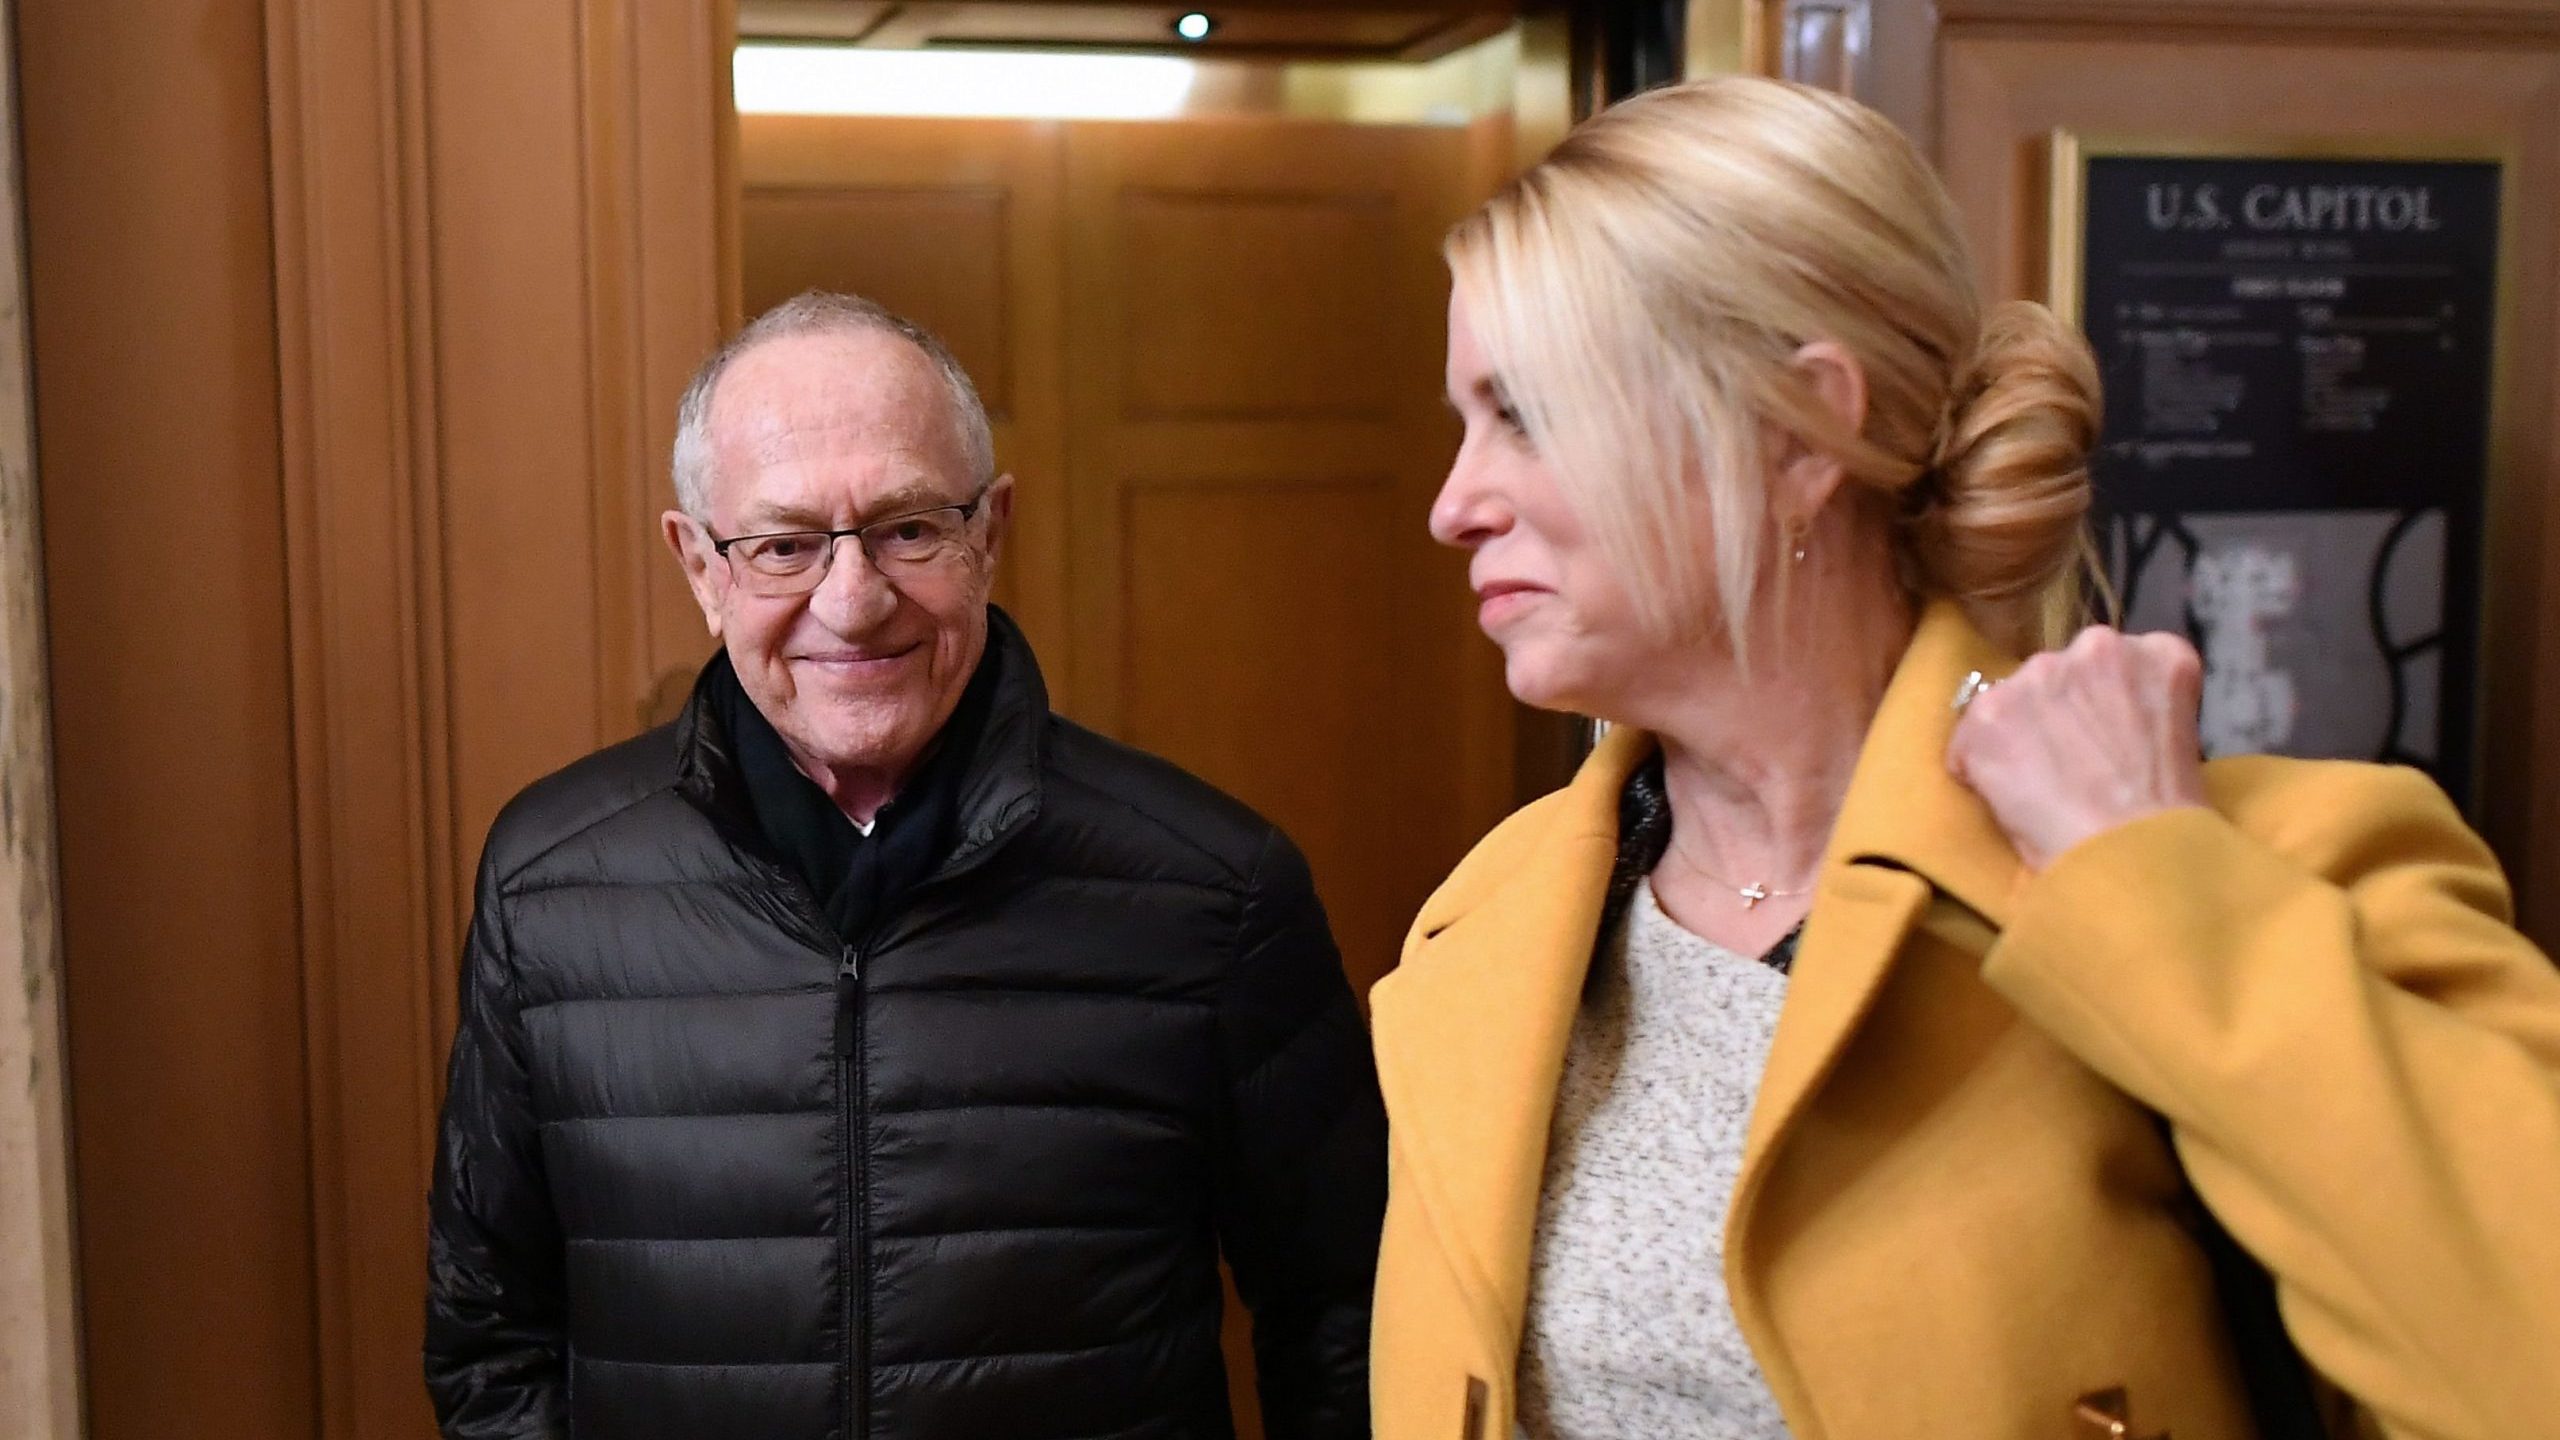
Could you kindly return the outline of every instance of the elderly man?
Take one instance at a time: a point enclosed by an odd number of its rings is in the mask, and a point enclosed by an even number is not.
[[[1300,855],[1273,826],[1179,770],[1053,716],[1031,650],[987,595],[1014,488],[992,472],[988,423],[966,374],[930,335],[864,301],[811,293],[764,316],[706,363],[682,402],[666,535],[721,646],[677,722],[533,784],[495,822],[479,875],[433,1193],[426,1375],[445,1436],[598,1440],[1170,1440],[1231,1434],[1220,1334],[1222,1253],[1252,1314],[1264,1418],[1273,1437],[1366,1436],[1366,1320],[1384,1191],[1383,1115],[1362,1025]]]

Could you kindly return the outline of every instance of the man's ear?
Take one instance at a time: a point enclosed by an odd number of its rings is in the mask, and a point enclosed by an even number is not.
[[[707,530],[695,519],[681,510],[668,510],[661,515],[662,533],[683,571],[690,590],[704,616],[708,632],[716,639],[722,636],[723,594],[727,581],[726,566],[713,549]]]
[[[987,567],[992,573],[1011,528],[1015,483],[1011,474],[1003,474],[992,482],[985,497],[988,520]]]
[[[1843,436],[1861,435],[1868,410],[1868,387],[1862,364],[1844,346],[1830,340],[1813,340],[1796,349],[1790,363]],[[1776,479],[1779,519],[1785,524],[1807,524],[1826,506],[1847,477],[1844,463],[1823,447],[1808,443],[1802,436],[1781,436]]]

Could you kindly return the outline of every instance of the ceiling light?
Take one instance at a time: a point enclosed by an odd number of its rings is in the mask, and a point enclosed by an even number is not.
[[[1205,40],[1215,28],[1216,23],[1213,18],[1204,12],[1195,11],[1185,13],[1173,22],[1173,30],[1183,40],[1195,43]]]
[[[1110,119],[1161,118],[1181,114],[1195,76],[1194,61],[1168,56],[951,51],[887,51],[825,45],[751,44],[737,46],[732,73],[736,106],[741,113],[772,113]]]

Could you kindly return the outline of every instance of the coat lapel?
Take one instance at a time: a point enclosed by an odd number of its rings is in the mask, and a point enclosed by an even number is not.
[[[1629,771],[1653,748],[1649,735],[1619,730],[1595,751],[1570,786],[1514,820],[1486,844],[1504,846],[1492,865],[1466,867],[1424,908],[1400,969],[1374,993],[1380,1068],[1401,1175],[1430,1213],[1489,1343],[1504,1357],[1516,1349],[1550,1121],[1565,1055],[1595,939],[1616,842],[1618,797]]]
[[[1957,718],[1952,699],[1968,671],[1999,679],[2019,663],[1982,636],[1954,602],[1940,600],[1927,606],[1870,727],[1832,838],[1751,1123],[1736,1203],[1737,1214],[1747,1204],[1778,1142],[1833,1064],[1884,982],[1892,961],[1937,892],[1946,894],[1999,927],[2023,872],[2009,843],[1984,804],[1947,770],[1944,756]]]

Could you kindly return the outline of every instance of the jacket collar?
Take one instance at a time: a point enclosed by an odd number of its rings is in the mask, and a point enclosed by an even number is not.
[[[971,867],[1037,814],[1041,796],[1040,771],[1049,700],[1036,660],[1019,627],[998,607],[989,605],[986,656],[992,696],[972,752],[963,761],[956,783],[952,849],[936,871],[936,879]],[[723,723],[713,694],[715,676],[728,661],[715,655],[698,679],[692,696],[674,724],[677,791],[733,840],[757,851],[766,848],[736,753],[736,742]]]
[[[1621,728],[1598,745],[1569,785],[1511,821],[1424,906],[1404,965],[1380,994],[1374,1018],[1394,1137],[1412,1184],[1451,1235],[1451,1254],[1492,1344],[1516,1347],[1552,1109],[1618,846],[1618,803],[1629,774],[1657,748],[1652,735]],[[1927,606],[1868,733],[1828,854],[1751,1125],[1737,1215],[1765,1174],[1771,1151],[1855,1030],[1934,886],[1999,924],[2020,873],[2014,853],[1980,802],[1946,771],[1943,755],[1956,715],[1949,702],[1967,670],[2005,676],[2017,663],[1981,635],[1952,601]]]
[[[2013,672],[2020,663],[1977,630],[1956,602],[1940,599],[1927,605],[1871,725],[1832,837],[1824,870],[1847,864],[1879,863],[1917,873],[1997,926],[2004,923],[2022,871],[2014,850],[1983,802],[1948,771],[1944,756],[1958,718],[1952,699],[1969,671],[1997,680]]]

